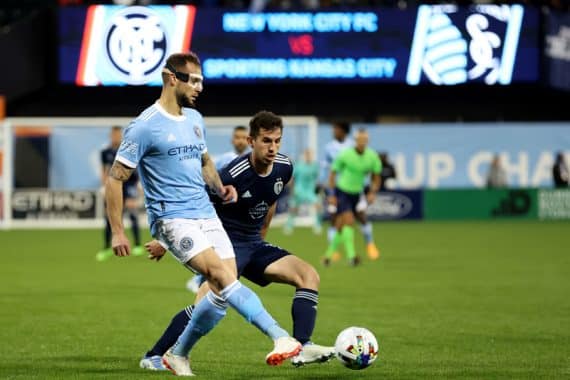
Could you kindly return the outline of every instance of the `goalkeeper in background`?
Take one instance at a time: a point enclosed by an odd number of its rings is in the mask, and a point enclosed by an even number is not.
[[[332,163],[327,191],[327,201],[330,209],[335,210],[334,221],[335,233],[326,252],[323,264],[328,266],[333,255],[342,242],[349,262],[353,266],[359,265],[360,259],[355,253],[354,234],[354,224],[357,205],[361,194],[364,190],[367,176],[371,175],[370,191],[366,195],[367,204],[373,203],[377,192],[380,186],[380,174],[382,167],[381,162],[376,152],[368,147],[368,131],[361,129],[356,132],[354,147],[343,149]]]
[[[292,193],[289,199],[289,207],[288,218],[284,228],[284,233],[288,235],[293,232],[295,218],[298,214],[300,207],[307,205],[313,208],[314,212],[313,231],[316,234],[320,234],[322,230],[321,219],[321,207],[319,198],[316,192],[319,173],[319,168],[313,157],[313,153],[310,149],[306,149],[303,154],[303,159],[299,162],[295,163],[293,174]]]

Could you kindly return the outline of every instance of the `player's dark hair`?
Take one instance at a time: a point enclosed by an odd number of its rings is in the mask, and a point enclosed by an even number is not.
[[[250,127],[249,136],[255,139],[259,134],[261,129],[272,131],[276,129],[283,130],[283,123],[282,118],[273,113],[269,111],[261,111],[254,115],[249,124]]]
[[[239,131],[247,131],[247,127],[242,125],[237,125],[239,126],[234,127],[234,132]]]
[[[185,67],[187,63],[191,63],[196,65],[200,67],[201,63],[199,58],[196,53],[192,52],[193,51],[189,51],[185,53],[175,53],[169,56],[166,61],[165,67],[170,67],[177,71],[181,70]],[[168,73],[163,72],[162,75],[163,83],[165,83],[169,75]]]
[[[335,127],[341,129],[345,134],[349,134],[351,129],[351,126],[349,122],[343,121],[337,121],[333,123],[333,127]]]
[[[111,128],[112,131],[122,131],[122,127],[118,125],[113,125]]]

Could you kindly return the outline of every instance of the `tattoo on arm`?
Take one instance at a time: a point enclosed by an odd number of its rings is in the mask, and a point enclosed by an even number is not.
[[[110,176],[115,179],[119,181],[124,182],[129,179],[132,174],[134,170],[134,169],[128,167],[117,161],[114,161],[113,165],[110,170],[109,175]]]

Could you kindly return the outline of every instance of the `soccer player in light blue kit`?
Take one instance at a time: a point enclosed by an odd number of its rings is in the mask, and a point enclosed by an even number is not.
[[[163,87],[159,100],[144,111],[128,126],[106,183],[107,212],[112,230],[112,248],[116,256],[128,256],[132,251],[122,223],[122,185],[137,167],[145,195],[145,202],[152,236],[168,244],[169,251],[186,267],[204,275],[208,282],[211,290],[196,306],[193,313],[193,322],[204,331],[212,330],[211,321],[224,314],[228,304],[232,306],[247,320],[274,340],[274,349],[266,356],[267,364],[277,365],[301,352],[301,344],[280,327],[264,308],[257,295],[237,280],[235,272],[222,263],[222,259],[235,257],[232,245],[210,201],[205,188],[206,183],[224,202],[236,202],[237,194],[234,186],[224,186],[207,151],[204,137],[205,131],[201,114],[191,107],[202,90],[203,80],[199,58],[193,53],[170,55],[162,72]],[[164,365],[177,375],[193,376],[188,359],[189,342],[180,338],[176,345],[169,349],[162,359]]]
[[[248,128],[242,125],[238,125],[233,130],[231,143],[234,149],[224,153],[215,160],[215,165],[218,172],[229,163],[239,156],[245,153],[248,149],[248,143],[247,139],[248,135]],[[197,293],[203,278],[199,275],[196,275],[187,281],[186,288],[192,292]]]

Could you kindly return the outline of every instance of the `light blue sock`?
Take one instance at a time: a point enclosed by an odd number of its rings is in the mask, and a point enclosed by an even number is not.
[[[275,339],[290,335],[283,329],[282,329],[269,313],[264,308],[258,296],[251,290],[236,280],[221,291],[221,298],[223,299],[247,320],[255,326],[266,335],[275,340]]]
[[[195,307],[192,314],[192,318],[179,337],[172,350],[173,354],[187,357],[190,351],[200,338],[213,329],[226,314],[227,304],[219,297],[210,291]]]
[[[368,222],[366,224],[362,225],[360,225],[360,228],[366,242],[367,243],[371,243],[373,242],[373,238],[372,223]]]
[[[327,239],[329,244],[331,243],[335,236],[336,232],[336,228],[332,226],[331,225],[328,229],[327,234]]]

